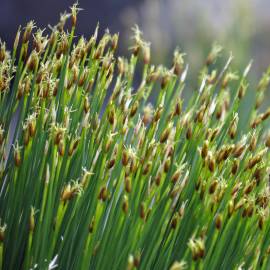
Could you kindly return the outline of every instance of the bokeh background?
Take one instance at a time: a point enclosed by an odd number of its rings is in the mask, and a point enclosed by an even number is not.
[[[119,54],[128,54],[128,47],[130,40],[131,28],[136,22],[143,31],[145,39],[151,41],[152,53],[152,62],[170,64],[173,49],[178,46],[187,53],[187,59],[194,75],[199,70],[213,41],[217,41],[226,48],[225,53],[233,52],[235,67],[244,69],[250,59],[254,59],[252,73],[253,79],[258,79],[259,75],[267,68],[270,63],[270,0],[264,0],[173,0],[79,0],[80,7],[84,9],[79,16],[77,33],[89,37],[93,32],[98,21],[102,32],[107,28],[112,32],[120,32],[120,45]],[[66,10],[75,2],[68,0],[0,0],[0,38],[6,42],[8,47],[11,48],[18,25],[24,25],[33,18],[39,27],[44,28],[49,24],[53,25],[57,23],[60,13]]]

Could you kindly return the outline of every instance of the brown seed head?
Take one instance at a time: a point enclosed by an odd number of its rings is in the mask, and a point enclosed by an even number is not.
[[[218,230],[220,230],[222,225],[222,218],[221,214],[217,214],[216,218],[215,219],[215,225]]]

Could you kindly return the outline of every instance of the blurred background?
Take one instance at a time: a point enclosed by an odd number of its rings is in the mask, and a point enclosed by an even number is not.
[[[92,34],[98,21],[102,32],[107,28],[112,32],[120,32],[120,45],[119,54],[127,54],[130,40],[131,28],[136,22],[142,30],[145,39],[151,42],[152,52],[152,62],[170,64],[174,48],[177,46],[187,54],[187,59],[190,64],[192,72],[196,73],[203,62],[213,42],[217,41],[226,48],[225,53],[233,52],[235,66],[242,69],[247,65],[250,59],[254,59],[252,73],[255,79],[267,68],[270,63],[270,0],[228,0],[224,1],[212,0],[103,0],[96,1],[92,0],[79,0],[80,7],[84,9],[79,16],[77,34],[82,34],[88,37]],[[33,18],[39,27],[44,28],[49,24],[53,25],[57,23],[60,12],[67,10],[73,4],[75,0],[0,0],[0,38],[6,42],[8,47],[11,48],[18,25],[24,25]]]

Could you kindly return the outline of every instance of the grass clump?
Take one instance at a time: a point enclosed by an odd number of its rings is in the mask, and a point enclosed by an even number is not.
[[[239,76],[231,70],[231,56],[222,70],[214,65],[222,49],[216,44],[207,57],[198,82],[198,88],[185,106],[181,97],[188,69],[183,54],[176,50],[171,69],[150,65],[150,45],[144,41],[138,28],[134,29],[134,39],[130,59],[115,56],[119,36],[106,32],[97,43],[97,31],[88,39],[74,37],[78,8],[74,5],[71,14],[63,14],[58,25],[53,27],[49,36],[30,22],[22,32],[18,31],[11,55],[1,42],[0,57],[0,149],[1,153],[0,200],[0,269],[7,269],[191,269],[270,269],[269,166],[270,137],[267,129],[270,110],[263,111],[259,110],[270,79],[270,69],[265,73],[254,92],[254,104],[250,104],[248,113],[249,121],[244,121],[240,130],[239,110],[248,86],[247,77],[250,65]],[[138,89],[134,89],[134,76],[139,67],[142,71]],[[64,32],[65,21],[70,17],[72,22],[71,32]],[[150,105],[151,93],[155,93]]]

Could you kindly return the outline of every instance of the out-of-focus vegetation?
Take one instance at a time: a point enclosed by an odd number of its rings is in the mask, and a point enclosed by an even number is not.
[[[268,13],[270,6],[269,0],[239,0],[217,1],[213,0],[201,1],[197,0],[191,1],[183,0],[159,1],[145,0],[138,9],[132,8],[126,8],[122,13],[122,20],[126,30],[124,41],[128,41],[129,29],[134,23],[138,23],[147,39],[151,41],[153,60],[156,63],[169,63],[170,56],[175,47],[178,46],[187,53],[187,59],[193,68],[191,72],[192,79],[197,76],[200,67],[203,63],[205,56],[211,45],[215,41],[223,45],[227,54],[231,52],[236,56],[233,61],[233,67],[243,69],[252,58],[253,60],[253,69],[252,73],[253,79],[258,79],[261,73],[267,69],[270,62],[270,18]],[[265,96],[270,97],[269,92]]]

